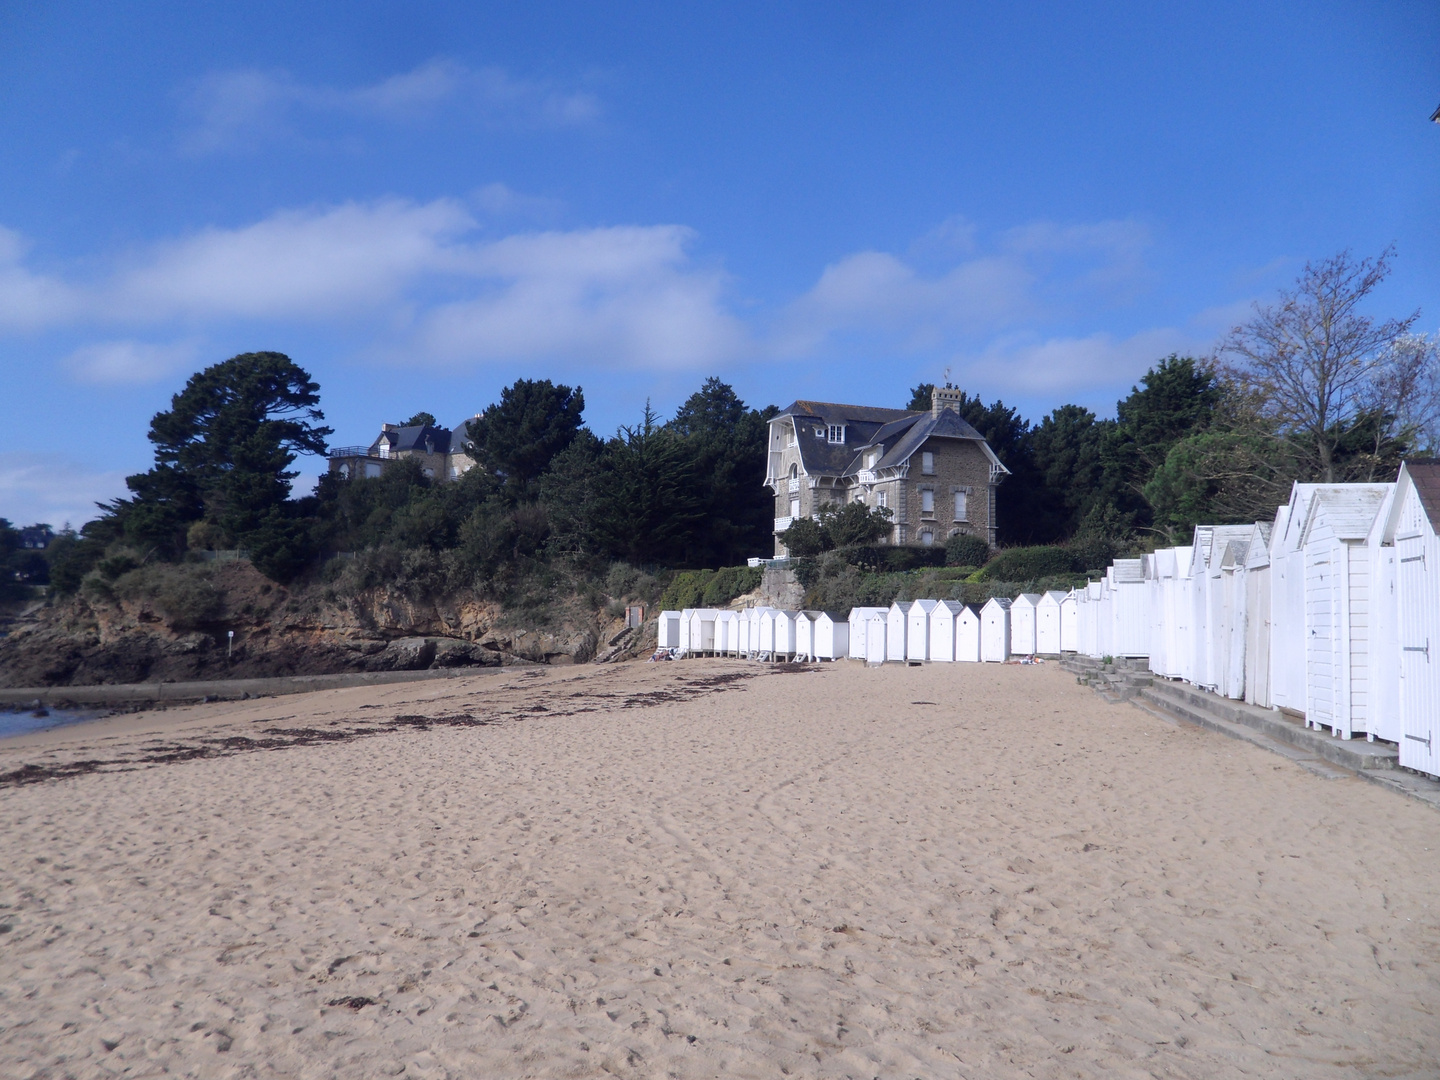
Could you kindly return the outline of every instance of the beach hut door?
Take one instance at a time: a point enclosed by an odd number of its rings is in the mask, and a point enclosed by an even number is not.
[[[1433,616],[1436,608],[1437,568],[1429,565],[1433,547],[1423,535],[1396,539],[1397,579],[1400,597],[1401,689],[1402,737],[1400,746],[1401,764],[1435,775],[1440,773],[1440,749],[1436,719],[1440,714],[1440,643],[1432,635],[1436,622]]]

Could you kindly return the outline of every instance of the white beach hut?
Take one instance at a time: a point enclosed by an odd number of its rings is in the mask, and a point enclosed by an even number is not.
[[[1176,637],[1175,603],[1176,589],[1176,548],[1164,548],[1156,551],[1148,557],[1147,588],[1150,594],[1150,641],[1149,668],[1153,673],[1166,677],[1179,677],[1175,667]]]
[[[848,655],[852,659],[867,660],[867,635],[866,624],[871,615],[878,614],[884,618],[888,612],[888,608],[863,606],[851,608],[848,619],[849,629],[848,637],[849,641]]]
[[[737,612],[727,611],[719,611],[716,617],[715,624],[715,652],[722,656],[736,655],[738,651],[738,629],[740,620]]]
[[[744,658],[749,656],[751,652],[751,642],[756,620],[753,609],[745,609],[738,613],[736,629],[736,650],[737,656]]]
[[[679,648],[680,640],[680,629],[681,611],[661,611],[658,617],[657,624],[657,647],[667,649]]]
[[[1332,733],[1347,740],[1357,732],[1368,732],[1370,695],[1369,666],[1371,587],[1369,553],[1364,545],[1391,485],[1382,484],[1325,485],[1314,496],[1300,539],[1305,561],[1306,657],[1306,721],[1310,727],[1330,726]]]
[[[864,645],[863,658],[867,665],[880,665],[886,662],[888,655],[887,645],[889,622],[889,609],[871,609],[869,614],[865,616],[859,628]]]
[[[772,659],[779,660],[792,658],[796,651],[796,624],[799,612],[795,611],[777,610],[774,614],[773,626],[774,626],[773,636]]]
[[[1272,522],[1256,522],[1246,549],[1244,606],[1246,611],[1245,642],[1244,699],[1251,704],[1267,707],[1271,705],[1269,684],[1271,639],[1270,604],[1271,589],[1270,548]]]
[[[955,660],[961,662],[981,662],[981,618],[979,609],[972,605],[964,605],[956,615],[955,624]]]
[[[1077,593],[1079,620],[1079,654],[1097,658],[1102,656],[1099,628],[1100,614],[1101,582],[1087,582],[1086,587]]]
[[[775,620],[778,610],[769,607],[758,609],[759,613],[756,626],[756,633],[752,643],[754,658],[763,660],[773,658],[775,647]]]
[[[794,654],[796,659],[814,659],[814,623],[821,613],[818,611],[802,610],[794,613]]]
[[[681,613],[679,629],[678,647],[682,655],[686,654],[689,650],[691,629],[691,617],[695,609],[682,609]]]
[[[1096,617],[1096,640],[1099,656],[1114,656],[1114,590],[1110,575],[1111,571],[1107,568],[1106,574],[1097,584],[1095,599],[1097,604]]]
[[[718,609],[695,609],[691,611],[689,623],[690,627],[688,646],[688,652],[692,655],[703,655],[716,652],[715,637],[716,619],[719,614]]]
[[[917,599],[910,604],[907,610],[906,639],[906,661],[929,661],[929,645],[930,633],[929,616],[939,602],[933,599]]]
[[[1040,599],[1040,594],[1022,593],[1012,601],[1010,609],[1010,654],[1020,656],[1030,656],[1036,652],[1037,630],[1036,609]]]
[[[981,609],[981,659],[987,662],[1004,662],[1010,658],[1010,614],[1011,600],[1007,598],[993,597]]]
[[[956,601],[943,600],[938,602],[929,614],[929,640],[928,653],[930,661],[953,662],[956,658],[956,619],[964,606]]]
[[[1429,462],[1408,462],[1402,465],[1393,504],[1399,631],[1401,737],[1398,742],[1401,766],[1440,777],[1440,537],[1440,464]]]
[[[1080,594],[1073,588],[1060,603],[1060,652],[1065,653],[1075,653],[1079,651],[1079,617],[1078,607]]]
[[[1294,484],[1288,504],[1278,508],[1270,543],[1271,589],[1271,654],[1270,687],[1272,706],[1303,716],[1305,707],[1305,644],[1304,559],[1299,539],[1304,513],[1308,506],[1309,494],[1317,485]]]
[[[1370,594],[1371,598],[1369,668],[1370,694],[1367,736],[1371,741],[1378,738],[1397,743],[1402,741],[1404,732],[1401,708],[1401,687],[1400,601],[1398,591],[1398,558],[1395,542],[1398,520],[1396,500],[1401,497],[1401,484],[1393,485],[1373,524],[1365,544],[1370,563]]]
[[[1112,626],[1110,647],[1106,651],[1112,655],[1139,658],[1148,657],[1150,628],[1149,603],[1150,595],[1147,588],[1144,563],[1141,559],[1116,559],[1107,572],[1111,590],[1111,612]]]
[[[821,611],[813,622],[812,657],[817,660],[827,660],[832,661],[846,657],[848,653],[850,624],[847,617],[838,613]]]
[[[1041,595],[1035,609],[1036,629],[1036,639],[1035,652],[1047,655],[1057,655],[1062,652],[1061,637],[1061,620],[1062,606],[1067,594],[1061,591],[1051,590]]]
[[[902,662],[906,659],[906,643],[908,612],[908,603],[903,605],[897,600],[887,611],[886,660]]]

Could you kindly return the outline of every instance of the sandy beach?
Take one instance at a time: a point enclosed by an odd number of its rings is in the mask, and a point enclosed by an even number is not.
[[[1440,1073],[1440,814],[1354,778],[1325,780],[1264,751],[1101,700],[1054,665],[777,669],[727,660],[522,671],[134,714],[0,742],[0,1075],[7,1077],[987,1077],[1421,1077]]]

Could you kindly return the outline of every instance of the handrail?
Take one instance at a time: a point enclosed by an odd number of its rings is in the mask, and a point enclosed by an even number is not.
[[[346,446],[329,449],[328,458],[359,457],[379,456],[373,453],[371,446]]]

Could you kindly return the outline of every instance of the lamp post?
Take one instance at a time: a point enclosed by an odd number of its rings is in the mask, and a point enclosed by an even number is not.
[[[232,629],[227,632],[227,660],[232,657],[233,647],[233,641],[235,633]]]

